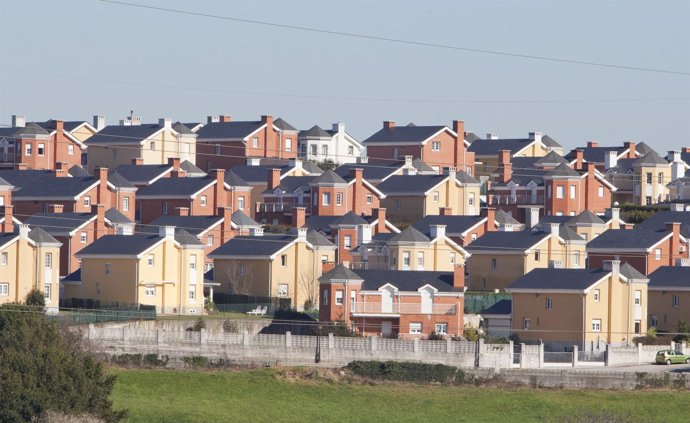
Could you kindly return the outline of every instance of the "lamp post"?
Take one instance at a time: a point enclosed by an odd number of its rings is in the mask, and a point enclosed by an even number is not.
[[[320,342],[320,338],[322,327],[319,323],[316,339],[317,343],[316,341],[315,359],[315,363],[320,363],[321,359]]]
[[[484,329],[480,326],[477,330],[477,337],[475,349],[475,368],[479,368],[480,354],[480,340],[484,333]]]

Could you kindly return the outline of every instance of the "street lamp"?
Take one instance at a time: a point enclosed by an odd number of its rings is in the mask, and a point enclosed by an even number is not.
[[[484,333],[483,329],[480,325],[477,331],[477,337],[475,349],[475,368],[479,368],[480,352],[480,340]]]

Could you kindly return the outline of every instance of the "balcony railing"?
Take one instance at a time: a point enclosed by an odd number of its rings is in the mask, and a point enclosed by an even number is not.
[[[351,304],[350,311],[352,315],[361,314],[368,314],[372,315],[381,314],[394,314],[398,315],[405,314],[418,314],[441,315],[456,315],[456,305],[450,304],[433,304],[430,306],[422,306],[422,304],[406,303],[401,303],[385,304],[373,302],[357,302]]]
[[[284,203],[264,203],[256,202],[256,212],[281,212],[285,211],[290,210],[292,206]]]
[[[488,205],[519,205],[544,204],[544,195],[538,195],[534,196],[530,195],[501,195],[489,194],[488,199]]]

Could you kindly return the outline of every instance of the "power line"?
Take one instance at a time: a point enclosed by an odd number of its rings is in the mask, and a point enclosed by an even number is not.
[[[523,54],[504,51],[483,49],[409,40],[358,33],[321,29],[317,28],[263,21],[227,16],[176,9],[111,0],[100,0],[101,2],[130,7],[152,10],[198,17],[216,19],[292,30],[354,38],[386,42],[423,47],[429,47],[450,50],[492,55],[534,60],[572,64],[626,70],[690,76],[690,72],[632,66],[572,59],[558,58],[546,56]]]

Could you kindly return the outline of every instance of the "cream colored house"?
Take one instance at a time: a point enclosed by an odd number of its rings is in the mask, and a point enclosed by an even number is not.
[[[167,314],[202,314],[204,309],[203,285],[204,257],[204,245],[195,237],[183,230],[176,231],[173,226],[162,226],[159,234],[119,235],[108,235],[102,237],[75,255],[81,260],[81,268],[78,275],[71,275],[66,278],[68,282],[63,282],[65,298],[87,298],[99,301],[103,304],[118,302],[119,303],[149,305],[155,306],[158,313]]]
[[[469,276],[467,282],[468,290],[503,290],[515,280],[537,268],[560,268],[577,269],[586,267],[586,242],[571,229],[564,225],[553,223],[547,231],[488,232],[466,247],[471,256],[466,265]]]
[[[690,269],[685,262],[685,266],[662,266],[648,276],[650,281],[648,286],[649,294],[648,321],[649,327],[656,327],[659,331],[668,332],[676,332],[680,320],[690,324]]]
[[[312,306],[318,305],[319,285],[318,279],[322,274],[323,263],[335,261],[335,246],[325,238],[305,228],[298,228],[295,235],[277,235],[263,236],[262,230],[255,230],[253,236],[238,236],[225,243],[208,256],[214,260],[214,282],[220,285],[216,287],[216,292],[289,299],[292,306],[301,309],[309,302]]]
[[[11,232],[0,232],[0,304],[25,301],[26,295],[33,289],[38,289],[44,293],[47,313],[58,313],[60,293],[59,286],[59,255],[61,243],[40,228],[30,229],[28,225],[19,225],[19,233]]]
[[[656,153],[652,151],[641,157],[618,160],[615,165],[606,170],[606,178],[619,189],[613,195],[613,201],[624,202],[631,202],[637,205],[648,205],[666,202],[670,197],[669,184],[673,183],[672,176],[673,170],[671,164]]]
[[[633,337],[645,334],[647,329],[647,285],[650,280],[626,263],[621,266],[620,261],[606,261],[603,269],[536,269],[513,282],[506,290],[512,294],[512,331],[522,341],[543,341],[549,350],[556,351],[575,345],[586,351],[604,351],[607,343],[616,346],[633,345]]]

